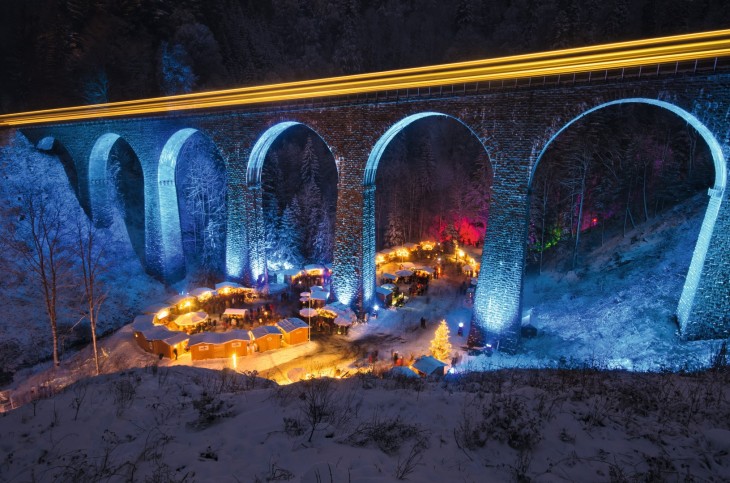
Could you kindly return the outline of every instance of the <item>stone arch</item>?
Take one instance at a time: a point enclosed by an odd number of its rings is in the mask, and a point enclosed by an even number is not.
[[[114,197],[112,189],[119,189],[120,202],[124,205],[124,222],[131,245],[140,260],[144,265],[146,260],[145,247],[145,208],[144,175],[140,161],[129,144],[119,135],[115,133],[105,133],[99,137],[92,148],[89,157],[88,176],[89,215],[96,227],[106,228],[112,225],[115,208],[112,201]],[[116,180],[109,179],[109,160],[115,149],[123,149],[134,158],[120,159],[120,184],[116,187]]]
[[[88,177],[88,184],[90,211],[92,220],[95,226],[100,227],[108,227],[112,224],[111,204],[109,192],[109,182],[107,174],[108,161],[113,147],[120,138],[119,134],[111,133],[106,133],[99,137],[92,148],[89,158]]]
[[[481,145],[485,152],[489,157],[489,152],[478,134],[468,125],[460,119],[451,115],[439,112],[427,111],[408,116],[395,123],[381,136],[372,149],[367,161],[364,173],[363,182],[364,189],[363,200],[362,273],[363,306],[369,308],[374,304],[375,282],[375,247],[376,243],[375,224],[375,185],[376,175],[380,160],[388,146],[399,133],[412,124],[420,120],[430,118],[449,118],[463,125]],[[350,304],[355,294],[356,286],[353,282],[352,293],[347,297],[341,297],[338,291],[339,302]]]
[[[626,98],[603,103],[583,112],[562,126],[545,144],[540,152],[530,173],[528,185],[528,193],[531,188],[535,173],[545,152],[556,138],[575,122],[594,112],[607,107],[623,104],[643,104],[655,106],[674,113],[693,127],[707,144],[711,153],[715,169],[715,175],[714,186],[708,191],[709,201],[678,305],[677,312],[681,332],[685,335],[686,329],[690,321],[690,315],[703,269],[723,197],[727,184],[727,162],[722,147],[712,132],[693,114],[674,104],[664,101],[648,98]]]
[[[202,135],[215,147],[211,139],[195,128],[183,128],[174,133],[167,141],[162,150],[158,167],[158,195],[163,276],[166,281],[173,282],[182,279],[186,274],[186,260],[183,246],[182,231],[179,202],[177,173],[180,154],[187,142],[195,135]]]
[[[251,150],[246,171],[246,187],[251,196],[251,204],[248,211],[253,215],[247,217],[248,225],[248,246],[250,278],[254,282],[258,280],[260,276],[266,274],[266,255],[264,247],[264,225],[262,205],[262,194],[261,177],[265,160],[270,149],[276,140],[288,130],[297,126],[301,126],[306,128],[320,139],[334,156],[332,148],[317,131],[308,125],[297,121],[283,121],[268,128],[258,139]],[[228,274],[235,272],[235,268],[243,265],[240,255],[229,250],[227,258]],[[230,229],[244,230],[243,226],[232,227]],[[335,166],[339,177],[339,167],[335,161]]]

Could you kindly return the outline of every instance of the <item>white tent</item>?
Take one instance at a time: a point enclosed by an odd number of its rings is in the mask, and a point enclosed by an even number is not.
[[[427,273],[431,275],[435,272],[433,268],[429,267],[419,267],[414,269],[415,271],[419,271]]]
[[[346,327],[352,325],[353,321],[352,321],[348,318],[341,316],[337,316],[334,320],[334,324],[340,326],[344,326]]]
[[[399,277],[409,277],[413,275],[414,273],[413,271],[409,270],[400,270],[396,272],[396,275]]]
[[[235,317],[242,317],[246,316],[249,311],[248,309],[226,308],[222,316]]]
[[[339,302],[334,302],[325,306],[324,309],[336,313],[335,324],[343,326],[349,326],[357,320],[356,314],[347,306]],[[337,322],[337,319],[340,319],[340,322]]]
[[[208,314],[205,312],[192,312],[190,313],[184,314],[176,318],[174,322],[177,325],[183,327],[196,326],[204,322],[208,319]]]
[[[317,314],[317,310],[312,308],[304,308],[300,309],[299,314],[303,317],[307,317],[307,318],[316,316]]]
[[[327,292],[319,291],[312,293],[311,298],[313,300],[319,300],[326,301],[329,295]]]

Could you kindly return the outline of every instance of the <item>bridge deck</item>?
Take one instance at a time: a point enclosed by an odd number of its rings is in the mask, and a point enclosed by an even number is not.
[[[730,29],[609,44],[448,64],[338,77],[129,101],[0,115],[0,127],[63,122],[91,119],[166,114],[170,112],[248,106],[260,104],[325,101],[335,98],[339,102],[363,99],[369,102],[387,102],[391,97],[431,95],[466,94],[497,88],[545,85],[647,76],[666,75],[730,68]]]

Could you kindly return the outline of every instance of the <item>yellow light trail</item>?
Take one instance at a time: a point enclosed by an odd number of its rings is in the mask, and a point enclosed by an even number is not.
[[[456,63],[267,85],[85,106],[51,109],[4,115],[0,115],[0,126],[14,126],[63,122],[101,118],[162,114],[179,111],[229,107],[406,89],[444,86],[460,84],[573,74],[730,56],[730,29],[592,46]]]

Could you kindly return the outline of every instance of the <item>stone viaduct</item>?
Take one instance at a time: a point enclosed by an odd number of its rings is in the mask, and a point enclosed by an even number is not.
[[[531,180],[545,150],[556,137],[578,119],[610,106],[623,103],[641,103],[680,117],[693,126],[708,145],[714,160],[715,176],[701,230],[677,310],[681,333],[685,339],[730,337],[730,210],[727,186],[728,159],[730,155],[730,72],[714,68],[704,70],[657,72],[628,76],[599,73],[508,82],[478,83],[392,91],[197,111],[181,111],[123,118],[40,124],[17,128],[36,145],[64,153],[66,168],[80,201],[96,223],[104,225],[107,196],[106,163],[114,143],[125,142],[139,159],[144,179],[144,264],[149,272],[170,283],[185,276],[175,184],[175,166],[180,150],[193,135],[206,136],[226,163],[228,204],[226,263],[228,278],[252,281],[264,271],[261,171],[266,152],[278,136],[299,123],[315,132],[332,151],[339,173],[333,284],[337,300],[362,309],[373,305],[375,281],[375,175],[381,155],[393,138],[406,126],[444,116],[464,125],[483,146],[491,159],[493,175],[492,204],[474,306],[474,322],[482,341],[500,341],[504,347],[513,347],[519,340],[523,277]]]

